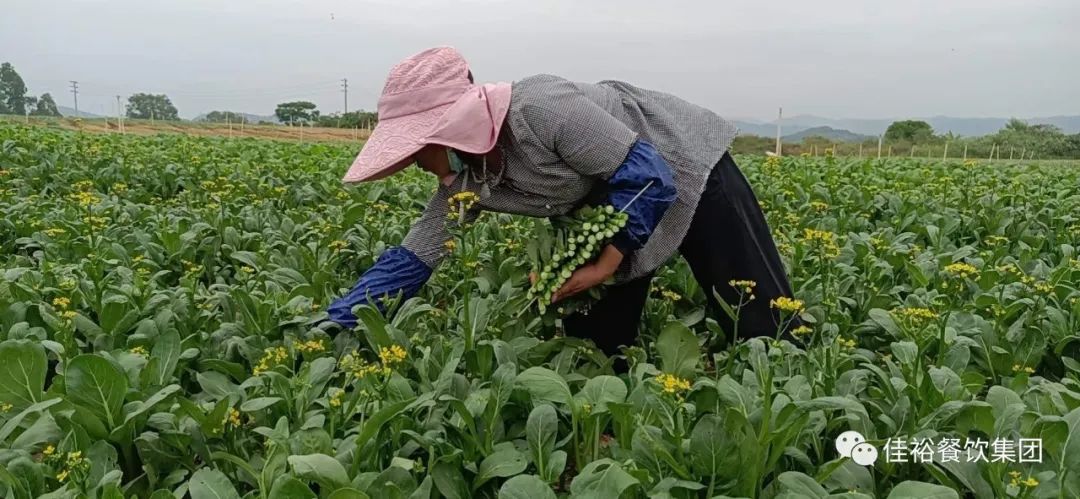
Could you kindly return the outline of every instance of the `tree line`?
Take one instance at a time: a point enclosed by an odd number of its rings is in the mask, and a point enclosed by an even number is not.
[[[992,134],[973,137],[964,137],[948,132],[941,134],[935,132],[929,123],[919,120],[904,120],[892,122],[881,138],[882,155],[900,156],[960,158],[966,156],[971,159],[988,158],[993,153],[995,158],[1019,157],[1042,159],[1080,159],[1080,133],[1066,134],[1058,127],[1044,124],[1032,125],[1015,118],[1008,121],[1004,128]],[[783,152],[788,155],[818,152],[823,155],[827,149],[851,156],[862,150],[864,156],[877,156],[878,138],[869,138],[860,142],[842,142],[823,136],[809,136],[795,143],[783,142]],[[775,138],[752,135],[739,135],[733,146],[734,151],[742,153],[759,153],[775,150]]]
[[[40,116],[62,116],[53,98],[48,92],[38,97],[30,95],[23,79],[10,63],[5,62],[0,65],[0,114]],[[128,97],[125,113],[127,117],[137,119],[179,120],[178,111],[165,94],[136,93]]]
[[[963,137],[950,133],[938,134],[926,121],[906,120],[892,122],[881,139],[892,155],[917,154],[921,156],[938,151],[937,156],[961,157],[963,150],[970,157],[986,157],[995,152],[1002,157],[1002,151],[1010,151],[1015,157],[1033,155],[1038,158],[1080,158],[1080,134],[1065,134],[1060,128],[1050,125],[1031,125],[1021,120],[1012,119],[997,133],[975,137]],[[377,113],[362,110],[345,113],[322,114],[315,103],[308,101],[291,101],[278,104],[273,115],[281,124],[342,128],[372,128],[378,121]],[[0,114],[40,116],[62,116],[53,98],[48,92],[37,96],[30,95],[22,78],[10,63],[0,64]],[[177,109],[166,94],[137,93],[128,97],[124,112],[129,119],[180,120]],[[797,143],[784,143],[785,153],[792,154],[828,149],[846,151],[862,150],[868,155],[876,155],[879,139],[871,138],[862,142],[841,143],[827,137],[810,136]],[[737,138],[733,148],[736,152],[759,153],[774,150],[774,138],[743,135]],[[215,123],[249,123],[250,119],[242,112],[215,110],[202,117],[200,121]]]

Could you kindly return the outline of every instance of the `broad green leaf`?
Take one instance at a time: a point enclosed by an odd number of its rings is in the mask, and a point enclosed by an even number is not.
[[[241,391],[238,386],[229,380],[227,376],[220,372],[201,372],[196,374],[196,378],[203,391],[209,395],[215,400],[219,400],[235,396],[240,397]]]
[[[700,419],[691,432],[690,441],[690,451],[693,465],[698,474],[703,477],[710,477],[720,475],[722,466],[725,462],[727,457],[731,455],[732,446],[728,437],[724,432],[722,419],[717,414],[707,414]]]
[[[592,414],[607,412],[607,403],[620,403],[625,400],[627,393],[627,386],[622,380],[614,376],[606,375],[602,375],[591,378],[586,382],[579,395],[583,396],[586,401],[592,406]]]
[[[63,399],[55,398],[34,404],[8,419],[0,429],[0,442],[5,442],[12,432],[20,426],[22,422],[27,416],[41,412],[46,410],[54,405],[61,403]]]
[[[891,350],[896,359],[900,364],[907,365],[913,365],[918,355],[918,347],[915,343],[907,341],[903,341],[901,342],[895,342],[891,344]]]
[[[365,423],[363,428],[357,436],[354,449],[356,456],[354,463],[359,463],[364,447],[370,439],[377,435],[386,423],[403,412],[412,402],[410,399],[384,405],[379,411],[378,411]],[[360,471],[355,468],[358,464],[354,464],[354,473]]]
[[[173,384],[164,387],[156,393],[144,401],[137,402],[125,416],[125,423],[142,415],[151,410],[157,405],[165,401],[181,390],[181,386]]]
[[[441,460],[434,465],[431,474],[434,484],[439,493],[448,499],[467,499],[470,495],[468,485],[462,473],[462,468],[460,464],[455,461]]]
[[[290,475],[286,474],[276,478],[269,492],[268,499],[313,499],[318,496],[303,482]]]
[[[347,473],[343,465],[333,457],[323,454],[309,454],[288,456],[288,462],[296,475],[300,478],[314,481],[330,490],[340,488],[348,485],[349,481]]]
[[[44,400],[44,387],[47,365],[47,358],[44,350],[39,343],[29,340],[7,340],[0,343],[0,404],[10,404],[13,411],[21,411],[35,404]]]
[[[335,490],[327,496],[327,499],[369,499],[369,496],[361,491],[351,487],[346,487]],[[424,497],[431,497],[429,495]]]
[[[11,442],[11,448],[29,450],[40,444],[57,441],[62,435],[61,430],[50,413],[44,410],[36,420],[17,437]]]
[[[262,410],[273,405],[282,400],[280,397],[259,397],[247,401],[241,404],[240,411],[245,412],[254,412]]]
[[[485,483],[490,480],[497,477],[502,478],[508,477],[522,473],[526,469],[528,462],[525,455],[515,449],[510,448],[495,452],[485,458],[480,464],[472,486],[474,490],[480,487]]]
[[[153,384],[160,385],[164,385],[172,380],[174,372],[180,358],[181,350],[181,340],[179,334],[175,331],[168,331],[157,338],[154,342],[151,352],[151,359],[153,362],[153,369],[148,371],[152,377]]]
[[[620,497],[623,492],[632,487],[640,486],[639,480],[625,471],[620,464],[610,459],[605,458],[590,463],[574,478],[570,486],[571,492],[575,498],[590,499],[607,499]]]
[[[569,387],[563,377],[554,371],[541,367],[531,367],[520,373],[516,379],[516,384],[528,391],[535,401],[548,401],[567,405],[571,403],[572,397]]]
[[[230,481],[223,473],[215,469],[203,468],[194,473],[188,483],[188,489],[192,499],[240,499],[239,495]]]
[[[776,479],[780,484],[781,490],[795,494],[797,497],[808,498],[823,498],[828,496],[828,492],[812,478],[802,473],[789,471],[780,474]]]
[[[534,475],[520,475],[509,479],[500,488],[498,494],[498,499],[556,499],[556,496],[551,487],[538,477]]]
[[[886,499],[959,499],[959,495],[955,490],[939,485],[915,481],[903,481],[891,490]]]
[[[673,374],[685,378],[692,378],[700,359],[700,349],[697,336],[685,325],[676,321],[672,321],[665,326],[658,336],[656,342],[656,347],[662,370],[667,373]]]
[[[532,453],[534,463],[542,474],[547,468],[546,460],[554,449],[558,427],[558,417],[554,408],[546,404],[535,407],[531,412],[526,423],[526,439]]]
[[[122,406],[128,387],[128,380],[125,374],[113,363],[101,356],[84,353],[70,360],[65,371],[65,388],[69,401],[84,407],[102,420],[110,430],[118,426],[122,421]]]

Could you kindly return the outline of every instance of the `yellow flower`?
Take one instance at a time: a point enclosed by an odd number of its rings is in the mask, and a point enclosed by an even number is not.
[[[803,301],[783,296],[770,300],[770,307],[777,309],[784,312],[795,314],[802,312],[805,308]]]
[[[335,240],[328,244],[329,248],[334,251],[339,251],[348,247],[348,242],[341,240]]]
[[[69,465],[76,465],[82,462],[82,451],[74,451],[68,453],[67,457],[67,461]]]
[[[1021,483],[1027,487],[1032,488],[1033,488],[1039,485],[1039,482],[1033,477],[1029,476],[1026,480],[1022,481]]]
[[[45,447],[42,453],[45,457],[51,456],[55,453],[55,449],[54,445],[50,444]]]
[[[679,301],[683,298],[679,294],[675,292],[670,290],[665,289],[661,291],[661,295],[667,300],[673,302]]]
[[[444,246],[448,252],[453,252],[456,248],[456,241],[452,239],[445,241]]]
[[[756,281],[750,280],[730,280],[728,284],[733,288],[738,289],[742,289],[746,293],[752,293],[754,287],[756,287]]]
[[[978,277],[978,270],[972,265],[962,262],[959,262],[947,265],[944,269],[947,273],[953,276],[963,278],[974,278]]]
[[[284,347],[278,346],[280,347],[272,347],[264,349],[264,354],[258,363],[253,369],[253,374],[258,375],[268,370],[272,367],[285,361],[288,357],[288,352]]]
[[[83,207],[89,207],[98,203],[98,199],[92,192],[80,191],[69,195],[68,198]]]
[[[123,194],[127,192],[128,188],[127,184],[123,183],[114,183],[112,187],[112,191],[118,194]]]
[[[1028,374],[1032,374],[1036,371],[1033,368],[1019,364],[1014,364],[1012,369],[1016,373],[1023,372]]]
[[[1010,473],[1009,471],[1009,476],[1015,479],[1018,479],[1022,474],[1021,472],[1017,471],[1011,471]]]
[[[63,297],[58,297],[53,299],[52,304],[55,307],[59,309],[66,309],[70,304],[70,299]]]
[[[663,392],[667,394],[676,395],[690,389],[691,385],[690,381],[671,374],[664,373],[659,375],[655,378],[660,385]]]
[[[145,357],[149,354],[148,353],[146,349],[142,346],[136,346],[129,349],[129,353]]]
[[[796,336],[808,335],[808,334],[812,333],[812,329],[805,325],[801,325],[796,328],[792,330],[792,334]]]
[[[65,469],[56,474],[56,479],[60,482],[64,482],[68,477],[70,473],[69,470]]]
[[[357,379],[361,379],[369,375],[379,373],[388,374],[388,368],[369,363],[359,357],[357,351],[344,356],[340,364],[342,370],[350,374]]]
[[[378,354],[381,362],[384,366],[390,366],[404,361],[407,355],[406,351],[400,345],[393,345],[390,347],[385,347],[381,348]]]
[[[326,350],[326,348],[322,341],[318,340],[309,340],[304,342],[296,344],[296,349],[304,353],[318,353]]]
[[[820,249],[823,255],[827,257],[834,257],[839,256],[840,251],[837,242],[837,238],[836,234],[831,232],[806,228],[803,233],[802,242]]]
[[[331,390],[334,391],[333,392],[329,400],[329,405],[333,407],[340,407],[342,404],[343,398],[345,394],[345,391],[340,389],[335,388]]]
[[[918,307],[905,307],[892,310],[892,313],[903,321],[907,321],[915,325],[920,325],[923,323],[937,319],[938,315],[929,309]]]
[[[51,237],[56,237],[60,235],[66,234],[66,230],[62,228],[49,228],[44,231],[45,234]]]
[[[251,274],[255,272],[255,271],[252,267],[246,266],[242,266],[240,269],[241,272],[247,274]]]
[[[1040,293],[1048,295],[1054,293],[1054,286],[1050,284],[1043,282],[1039,282],[1034,285],[1035,290]]]
[[[852,339],[838,338],[837,341],[838,345],[842,348],[848,350],[854,349],[857,345],[856,341]]]
[[[13,407],[13,405],[9,403],[4,403],[0,404],[0,413],[6,413],[10,411]]]
[[[224,424],[230,424],[234,427],[239,427],[242,423],[240,416],[240,412],[234,408],[230,408],[223,423]]]
[[[829,208],[829,204],[819,201],[812,201],[810,204],[811,208],[818,212],[825,211]]]

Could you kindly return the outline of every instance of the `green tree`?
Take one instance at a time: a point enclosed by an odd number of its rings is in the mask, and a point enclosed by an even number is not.
[[[24,82],[21,77],[10,63],[5,62],[0,67],[0,114],[7,114],[24,115],[26,112],[26,96],[27,90]]]
[[[179,120],[178,112],[176,108],[165,94],[156,94],[139,93],[129,96],[126,115],[131,118],[140,119]]]
[[[49,93],[44,93],[36,101],[34,110],[30,112],[31,115],[40,116],[50,116],[57,117],[61,116],[56,104],[52,97]]]
[[[282,123],[309,123],[318,119],[319,113],[316,108],[316,104],[306,101],[293,101],[279,104],[275,110],[275,115]]]
[[[916,120],[905,120],[893,122],[887,129],[885,135],[885,139],[891,142],[904,141],[904,142],[917,143],[929,141],[934,137],[933,130],[930,124],[924,121]]]
[[[346,113],[338,113],[319,116],[317,120],[318,125],[324,127],[349,128],[361,128],[369,125],[373,127],[378,121],[377,113],[364,111],[363,110]]]
[[[200,121],[212,123],[227,123],[225,122],[235,123],[248,122],[247,118],[241,113],[230,111],[211,111],[204,116]]]

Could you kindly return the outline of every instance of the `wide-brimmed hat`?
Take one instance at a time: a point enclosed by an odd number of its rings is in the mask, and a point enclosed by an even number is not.
[[[468,65],[459,52],[451,47],[435,47],[411,56],[393,67],[378,103],[378,124],[343,178],[345,182],[360,182],[381,179],[409,165],[404,161],[428,144],[439,144],[468,153],[481,154],[490,151],[495,145],[510,103],[511,87],[510,83],[492,83],[480,85],[471,82]]]

